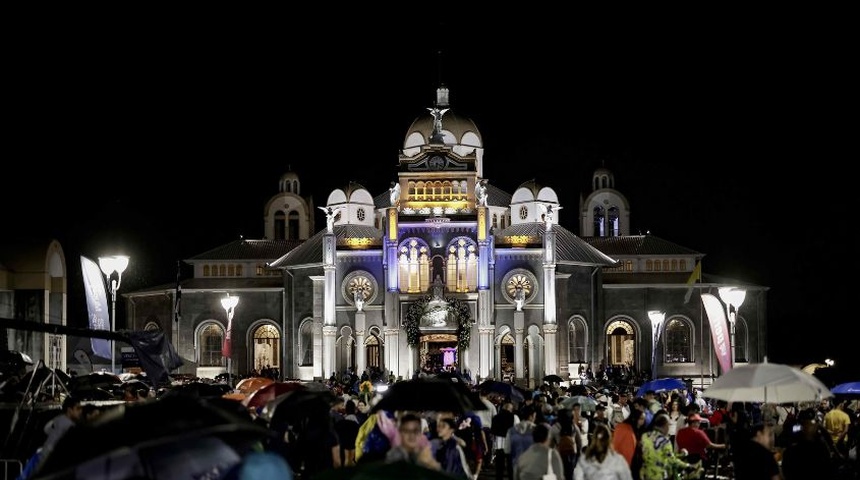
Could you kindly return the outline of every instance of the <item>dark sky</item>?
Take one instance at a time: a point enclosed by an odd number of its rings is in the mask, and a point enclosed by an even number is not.
[[[770,361],[791,363],[820,362],[829,357],[848,364],[855,339],[836,330],[851,326],[848,283],[839,280],[851,271],[853,224],[848,193],[854,182],[837,168],[856,156],[845,146],[856,110],[856,83],[844,30],[798,15],[788,21],[751,17],[673,24],[620,23],[603,18],[535,23],[527,19],[503,21],[316,21],[312,30],[298,29],[299,19],[288,22],[149,23],[87,22],[64,27],[34,22],[16,41],[5,64],[6,158],[2,184],[3,230],[53,235],[63,242],[71,277],[80,275],[79,258],[122,251],[132,256],[122,290],[173,282],[177,262],[239,237],[262,238],[264,202],[277,191],[277,179],[291,166],[319,206],[333,189],[356,180],[378,195],[396,178],[397,155],[409,124],[431,106],[440,80],[450,88],[453,111],[476,120],[485,144],[485,178],[509,192],[533,177],[560,193],[562,226],[579,233],[575,217],[580,195],[588,193],[591,174],[601,164],[615,172],[616,186],[630,200],[632,231],[653,234],[706,254],[704,271],[769,286]],[[84,315],[86,306],[70,297],[70,316]]]

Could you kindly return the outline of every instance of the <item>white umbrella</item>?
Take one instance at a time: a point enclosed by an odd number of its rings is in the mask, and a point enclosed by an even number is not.
[[[703,393],[704,397],[734,402],[792,403],[810,401],[817,401],[834,396],[828,387],[815,377],[799,369],[787,365],[763,362],[759,364],[750,364],[738,366],[718,377]]]

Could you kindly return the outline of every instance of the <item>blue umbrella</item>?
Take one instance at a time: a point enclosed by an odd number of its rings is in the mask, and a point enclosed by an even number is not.
[[[682,380],[677,378],[659,378],[644,383],[637,391],[636,396],[639,397],[643,396],[647,391],[652,390],[656,393],[678,389],[686,389],[687,387],[686,383]]]
[[[840,384],[832,388],[831,391],[833,394],[840,395],[860,395],[860,381],[856,382],[849,382]]]

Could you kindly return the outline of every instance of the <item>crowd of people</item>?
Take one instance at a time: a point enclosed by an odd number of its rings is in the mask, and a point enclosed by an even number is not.
[[[857,479],[858,402],[836,397],[813,405],[781,405],[716,401],[705,398],[699,390],[645,391],[637,395],[629,388],[569,386],[546,382],[533,389],[517,389],[518,395],[506,394],[501,382],[474,383],[457,379],[464,389],[471,388],[478,409],[462,411],[404,411],[372,410],[381,397],[379,391],[365,392],[360,385],[394,383],[383,371],[368,371],[359,376],[351,372],[328,379],[326,402],[308,403],[289,421],[267,425],[277,434],[262,449],[281,458],[291,477],[308,480],[337,468],[360,468],[365,465],[406,462],[465,480],[491,476],[502,480],[602,480],[666,480],[715,478],[784,480],[803,479]],[[46,441],[39,453],[49,452],[57,438],[76,423],[87,419],[91,412],[84,412],[79,401],[68,398],[59,416],[45,427]],[[137,394],[129,392],[128,401],[156,401]],[[259,411],[248,411],[252,420],[259,421]],[[34,455],[31,466],[40,460]]]

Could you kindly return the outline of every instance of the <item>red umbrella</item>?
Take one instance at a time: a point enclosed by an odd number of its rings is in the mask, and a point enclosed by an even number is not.
[[[235,390],[243,394],[249,395],[264,386],[274,383],[273,379],[265,377],[250,377],[242,380],[237,384]]]
[[[300,389],[306,388],[301,382],[275,382],[259,388],[241,401],[246,407],[255,409],[264,407],[268,402],[285,393]]]

